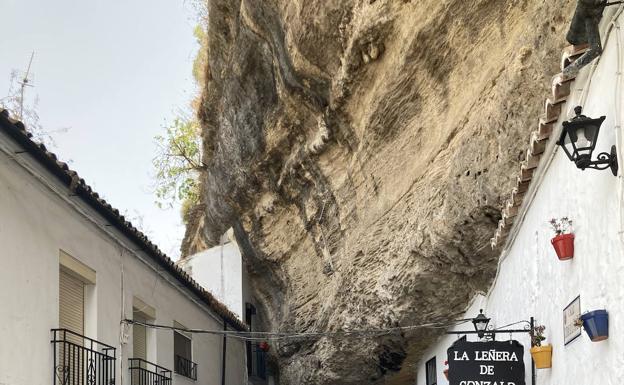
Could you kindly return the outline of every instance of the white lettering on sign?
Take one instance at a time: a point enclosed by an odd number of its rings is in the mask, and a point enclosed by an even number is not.
[[[480,365],[480,375],[494,375],[494,366],[492,365]]]
[[[469,359],[467,352],[462,352],[462,356],[460,357],[458,357],[458,351],[455,351],[454,353],[455,355],[454,360],[459,361],[468,361]]]
[[[475,361],[519,361],[515,353],[515,352],[490,350],[488,351],[475,351]]]
[[[462,380],[464,381],[460,381],[460,385],[516,385],[516,383],[515,382],[497,381],[484,381],[480,380],[476,381],[468,381]]]

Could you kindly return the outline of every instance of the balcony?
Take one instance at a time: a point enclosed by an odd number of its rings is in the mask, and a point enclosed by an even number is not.
[[[131,385],[171,385],[172,377],[171,370],[169,370],[160,366],[145,360],[137,358],[129,358],[129,365]]]
[[[52,341],[54,358],[53,385],[115,385],[115,373],[116,351],[114,347],[108,345],[65,329],[52,329],[53,337]]]
[[[249,378],[253,384],[266,384],[267,377],[266,362],[266,357],[267,353],[261,349],[258,344],[251,344],[250,342],[247,348],[248,354],[248,372]]]
[[[182,375],[193,380],[197,380],[197,364],[179,355],[175,355],[175,364],[174,369],[175,373]]]

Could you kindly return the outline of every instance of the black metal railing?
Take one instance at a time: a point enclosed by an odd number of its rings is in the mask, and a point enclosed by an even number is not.
[[[175,364],[174,369],[175,373],[182,375],[193,380],[197,380],[197,364],[179,355],[175,355]]]
[[[248,365],[248,375],[253,379],[266,380],[267,375],[266,366],[266,357],[267,353],[260,348],[259,344],[251,344],[251,349],[247,350],[251,353],[250,362]]]
[[[53,344],[54,356],[53,385],[115,385],[115,377],[116,348],[65,329],[52,329],[53,338],[51,342]]]
[[[130,375],[131,381],[131,385],[171,385],[172,377],[172,371],[165,368],[145,360],[138,358],[129,358],[129,365]]]

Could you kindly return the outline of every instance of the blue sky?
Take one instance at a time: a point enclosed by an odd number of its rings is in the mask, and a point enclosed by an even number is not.
[[[157,152],[153,137],[162,132],[164,122],[172,120],[176,111],[187,106],[196,90],[192,77],[192,62],[198,48],[192,33],[197,21],[192,3],[179,0],[0,0],[0,37],[0,99],[7,94],[11,70],[25,70],[31,53],[36,51],[32,69],[35,88],[27,90],[27,98],[38,96],[40,123],[49,132],[68,126],[67,132],[53,134],[56,145],[52,150],[63,160],[71,160],[71,166],[97,191],[115,207],[128,213],[129,217],[142,217],[142,227],[150,238],[175,260],[179,254],[179,246],[184,230],[177,206],[168,210],[161,210],[154,204],[152,159]]]

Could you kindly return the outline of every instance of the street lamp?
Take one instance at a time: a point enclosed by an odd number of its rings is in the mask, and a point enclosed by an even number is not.
[[[487,326],[491,318],[487,318],[483,313],[483,309],[480,309],[480,312],[477,317],[473,318],[472,320],[475,330],[480,338],[484,337]]]
[[[595,148],[601,125],[606,118],[605,116],[595,119],[590,118],[582,114],[582,107],[578,106],[574,109],[576,116],[569,121],[563,122],[563,127],[560,138],[557,143],[561,146],[568,157],[579,169],[584,170],[587,168],[602,170],[610,168],[614,176],[617,175],[618,169],[617,155],[615,146],[611,146],[611,153],[603,152],[597,155],[597,160],[591,161],[592,154]]]

